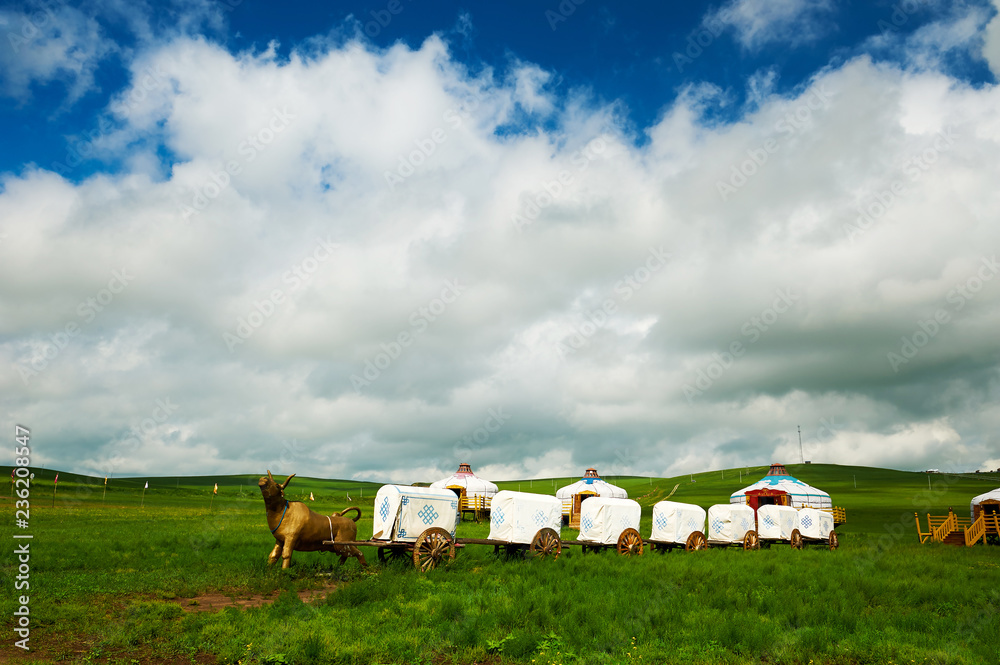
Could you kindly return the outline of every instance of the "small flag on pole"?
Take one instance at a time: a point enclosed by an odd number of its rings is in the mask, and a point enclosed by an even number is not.
[[[104,485],[107,485],[108,480],[108,476],[106,476],[104,480]]]
[[[144,489],[148,489],[148,481],[146,481],[145,484]]]
[[[313,495],[313,492],[310,492],[310,496],[309,497],[310,501],[315,501],[315,499]]]
[[[217,495],[218,491],[218,485],[216,482],[214,486],[213,493],[215,495]]]
[[[54,480],[54,484],[57,484],[58,482],[58,473],[57,473]]]

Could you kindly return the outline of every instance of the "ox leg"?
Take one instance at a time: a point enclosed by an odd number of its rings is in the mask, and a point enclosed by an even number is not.
[[[274,564],[282,553],[282,545],[279,541],[272,550],[268,557],[268,565]]]
[[[291,557],[294,550],[295,542],[295,538],[286,538],[284,544],[282,551],[282,569],[289,569],[291,562]]]
[[[359,548],[352,546],[344,546],[335,548],[336,553],[340,554],[340,560],[338,565],[342,565],[351,557],[357,558],[363,568],[367,568],[367,563],[362,553]]]

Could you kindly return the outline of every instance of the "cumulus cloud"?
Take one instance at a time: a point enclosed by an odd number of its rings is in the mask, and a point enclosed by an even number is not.
[[[830,17],[835,8],[832,0],[729,0],[731,1],[705,17],[706,25],[716,24],[733,28],[738,42],[745,48],[752,51],[774,43],[794,47],[814,41],[828,33],[833,27]]]
[[[3,95],[25,103],[30,98],[32,85],[63,81],[67,90],[67,103],[71,104],[95,87],[94,75],[100,61],[116,51],[117,47],[104,33],[96,20],[77,9],[64,4],[53,8],[48,7],[35,11],[0,10],[0,23],[7,25],[4,48],[0,48],[0,89]]]
[[[992,6],[995,12],[989,22],[985,29],[983,51],[983,55],[995,77],[1000,79],[1000,18],[1000,5],[994,0]]]
[[[971,468],[997,456],[996,413],[980,406],[997,402],[998,247],[999,98],[995,87],[972,88],[936,70],[910,70],[860,57],[821,73],[793,93],[777,94],[762,74],[753,106],[732,124],[707,123],[704,110],[724,97],[719,90],[693,86],[665,111],[640,148],[616,123],[616,109],[549,90],[550,72],[516,61],[508,71],[469,73],[439,37],[380,50],[360,41],[329,41],[280,60],[272,49],[234,54],[206,39],[176,37],[134,59],[131,86],[111,103],[117,125],[94,143],[94,151],[126,155],[130,169],[73,183],[38,167],[4,176],[0,198],[0,336],[0,389],[8,413],[33,430],[38,462],[98,473],[272,472],[411,481],[428,479],[467,460],[491,478],[570,475],[595,464],[607,474],[671,474],[797,457],[796,425],[800,424],[815,461]],[[520,124],[521,112],[547,117],[545,124]],[[161,82],[136,95],[149,71]]]

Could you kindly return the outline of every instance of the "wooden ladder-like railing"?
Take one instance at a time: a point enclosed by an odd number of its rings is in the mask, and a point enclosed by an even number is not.
[[[950,512],[948,516],[935,528],[933,530],[932,537],[935,542],[943,542],[945,538],[958,528],[957,518],[955,514]]]
[[[981,514],[970,526],[965,529],[965,546],[974,546],[982,537],[985,543],[986,523],[985,515]]]

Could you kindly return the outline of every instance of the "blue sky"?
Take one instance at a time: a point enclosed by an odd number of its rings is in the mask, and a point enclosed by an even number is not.
[[[680,473],[797,459],[800,424],[810,459],[909,468],[997,468],[1000,461],[996,266],[1000,21],[991,2],[747,0],[701,3],[427,3],[411,0],[340,4],[218,0],[128,4],[103,1],[0,4],[0,109],[4,138],[0,159],[0,353],[5,420],[36,428],[44,464],[90,473],[291,472],[411,482],[433,478],[466,461],[494,479],[567,475],[595,465],[609,473]]]

